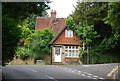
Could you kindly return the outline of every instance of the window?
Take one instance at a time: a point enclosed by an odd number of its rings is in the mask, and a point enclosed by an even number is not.
[[[73,37],[73,31],[71,30],[66,30],[65,33],[65,37]]]
[[[59,55],[60,53],[60,47],[56,47],[55,50],[55,54]]]
[[[79,53],[78,52],[79,48],[78,50],[78,46],[66,46],[65,49],[65,57],[74,57],[74,58],[78,57]]]

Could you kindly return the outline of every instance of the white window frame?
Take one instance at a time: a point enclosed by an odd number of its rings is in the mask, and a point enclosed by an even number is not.
[[[79,47],[77,46],[65,46],[65,57],[75,58],[79,58]]]
[[[65,37],[73,37],[73,31],[71,30],[67,30],[66,28],[65,33]]]

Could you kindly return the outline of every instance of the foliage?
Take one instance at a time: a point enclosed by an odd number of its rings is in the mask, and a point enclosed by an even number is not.
[[[115,32],[118,33],[116,32],[120,33],[120,23],[119,25],[120,17],[120,9],[119,5],[120,7],[120,2],[111,2],[109,3],[110,5],[107,16],[108,17],[104,18],[106,24],[110,24],[112,26],[113,32]]]
[[[79,23],[78,31],[76,32],[78,32],[78,36],[81,36],[82,37],[81,42],[84,43],[85,41],[86,44],[84,45],[89,45],[92,41],[92,39],[94,39],[100,36],[96,34],[98,33],[94,30],[94,26],[92,25],[88,26],[88,25],[82,22]]]
[[[77,25],[78,24],[80,23],[78,22],[87,22],[88,25],[92,25],[97,22],[99,21],[103,21],[102,20],[106,15],[108,8],[108,3],[106,2],[98,2],[100,3],[96,2],[77,2],[77,4],[75,8],[75,10],[71,15],[75,21]]]
[[[35,30],[36,19],[37,15],[36,14],[32,14],[24,20],[21,25],[22,26],[29,28],[31,30]]]
[[[98,53],[94,52],[94,54],[91,54],[90,57],[91,57],[90,60],[90,64],[96,64],[109,63],[115,63],[119,62],[120,58],[119,59],[120,55],[118,58],[118,55],[113,53],[114,54],[110,53]]]
[[[105,63],[112,62],[113,62],[119,58],[117,57],[120,57],[118,54],[119,53],[120,53],[119,49],[120,47],[120,23],[119,25],[120,17],[120,9],[119,5],[120,7],[120,2],[77,2],[77,4],[75,8],[75,10],[71,15],[71,16],[74,20],[77,25],[79,24],[79,22],[85,23],[89,25],[93,25],[95,30],[100,36],[100,37],[94,39],[93,37],[92,41],[92,45],[89,48],[89,53],[93,55],[90,55],[90,60],[92,60],[92,63],[102,63],[107,62]],[[82,55],[81,59],[84,60],[85,55]],[[97,62],[95,59],[95,58],[99,59]],[[114,59],[114,55],[115,53],[116,57]],[[108,57],[107,61],[105,61],[107,57],[108,55]],[[113,56],[113,61],[110,60],[110,58],[111,60]],[[101,56],[104,59],[100,59]],[[105,58],[103,57],[104,55],[105,57]]]
[[[80,45],[80,50],[79,48],[80,52],[79,56],[80,58],[83,63],[86,63],[86,59],[84,58],[86,58],[85,54],[87,54],[87,50],[84,50],[82,45],[81,47]]]
[[[68,17],[70,18],[65,19],[66,23],[66,26],[70,29],[76,30],[75,29],[77,28],[75,23],[72,17]]]
[[[19,46],[18,48],[17,46],[16,53],[15,54],[20,56],[20,59],[24,60],[28,57],[32,55],[32,51],[30,49],[23,46]]]
[[[4,14],[7,14],[7,16],[15,18],[19,18],[21,20],[27,19],[25,18],[27,17],[34,13],[35,14],[37,14],[39,16],[43,16],[43,14],[41,13],[46,12],[46,10],[50,8],[50,7],[46,4],[50,2],[26,2],[28,3],[20,2],[22,3],[16,2],[3,2],[2,5],[4,9]]]
[[[112,37],[106,38],[105,37],[99,45],[97,45],[96,49],[99,51],[104,52],[104,51],[113,49],[117,46],[119,41],[117,40],[119,39],[115,39],[117,38],[110,36]],[[104,49],[104,50],[103,51],[103,49]]]
[[[98,37],[100,36],[96,34],[98,33],[95,31],[94,30],[94,26],[92,25],[88,26],[88,25],[82,22],[79,22],[79,27],[76,27],[75,24],[74,20],[70,17],[71,18],[66,19],[66,25],[68,28],[73,30],[76,34],[78,36],[81,38],[80,41],[80,42],[85,44],[85,48],[87,48],[87,49],[82,49],[81,47],[80,52],[81,50],[80,55],[80,56],[84,56],[82,55],[87,53],[88,55],[88,49],[87,51],[88,48],[88,46],[89,48],[91,44],[93,39],[97,38]]]
[[[6,62],[10,62],[8,61],[12,60],[13,56],[14,56],[17,45],[18,42],[21,37],[21,33],[23,32],[21,30],[18,26],[17,28],[18,24],[19,24],[30,15],[34,13],[35,14],[40,15],[38,16],[42,16],[42,12],[45,12],[48,8],[49,10],[49,5],[48,7],[47,2],[30,2],[26,3],[22,2],[21,3],[17,2],[3,2],[2,5],[2,25],[3,23],[2,28],[2,42],[3,40],[2,44],[3,58],[2,57],[3,62],[2,60],[3,66]]]
[[[86,42],[86,46],[87,45],[93,41],[91,40],[100,36],[96,34],[98,33],[94,30],[94,26],[92,25],[89,26],[83,22],[79,22],[79,27],[76,26],[74,21],[71,17],[67,19],[66,20],[66,26],[70,29],[72,29],[75,33],[77,35],[82,38],[80,41],[82,43]]]
[[[117,6],[120,6],[120,2],[111,2],[110,1],[109,6],[107,13],[107,16],[103,19],[106,25],[107,24],[111,26],[111,35],[108,37],[104,37],[104,38],[99,44],[97,48],[99,49],[100,52],[100,50],[104,52],[104,51],[109,50],[110,51],[115,49],[119,47],[120,47],[120,41],[119,43],[120,39],[120,25],[118,24],[120,20],[120,13],[119,15],[120,11],[120,7]],[[119,50],[115,50],[118,52],[119,52]]]
[[[26,38],[23,36],[24,37],[24,41],[22,43],[24,44],[20,46],[21,45],[18,46],[16,51],[16,55],[20,55],[20,58],[24,60],[28,57],[31,56],[33,56],[35,60],[38,59],[43,59],[45,55],[45,54],[49,54],[50,52],[49,46],[49,42],[51,41],[53,37],[53,33],[51,32],[49,28],[47,28],[43,30],[37,30],[33,33],[28,34],[25,34]],[[28,29],[27,31],[25,29],[26,33],[27,33]],[[30,29],[28,27],[29,31]],[[26,29],[26,27],[24,28]]]
[[[21,30],[22,31],[21,38],[18,44],[15,54],[16,55],[20,56],[20,59],[24,60],[33,55],[33,53],[30,48],[29,45],[29,41],[31,40],[30,35],[31,37],[32,32],[29,28],[19,25],[18,26]]]
[[[52,32],[51,32],[49,28],[46,28],[42,30],[36,30],[35,33],[34,32],[31,36],[30,47],[34,54],[34,58],[36,59],[41,58],[39,59],[43,59],[43,57],[45,54],[49,54],[50,53],[49,44],[49,43],[52,39],[54,37]]]
[[[3,55],[2,60],[3,64],[6,62],[10,61],[11,59],[12,61],[12,57],[14,56],[15,51],[13,50],[15,50],[17,45],[16,45],[18,42],[20,38],[21,34],[21,29],[18,27],[16,27],[18,23],[16,20],[17,19],[6,17],[7,16],[3,16],[2,23],[3,23],[2,32],[2,42],[3,40],[2,45],[2,55],[3,53],[2,57]]]
[[[80,55],[83,56],[84,54],[84,58],[83,59],[87,59],[88,60],[84,63],[89,63],[89,57],[90,51],[92,51],[90,48],[92,44],[93,40],[94,39],[100,36],[96,34],[98,33],[94,30],[94,26],[93,25],[89,26],[87,24],[80,22],[79,25],[80,27],[78,29],[79,33],[78,31],[78,35],[82,37],[81,41],[80,39],[81,43],[83,43],[85,45],[85,49],[80,50],[80,52],[81,50]],[[86,58],[85,56],[86,53]],[[81,60],[82,58],[81,56]]]
[[[77,4],[75,8],[75,10],[71,15],[71,16],[74,20],[77,25],[80,23],[78,22],[83,22],[89,25],[93,25],[95,30],[100,36],[98,43],[102,42],[100,41],[104,39],[104,37],[109,37],[113,34],[111,34],[112,31],[110,30],[112,30],[110,25],[105,24],[103,20],[107,15],[108,7],[109,7],[109,3],[107,2],[84,2],[80,3],[82,2],[77,2]]]
[[[26,47],[30,47],[29,44],[30,40],[31,42],[31,37],[29,37],[25,39],[24,42],[24,46]],[[30,34],[30,36],[31,36],[31,35]]]
[[[116,48],[114,47],[118,46],[120,47],[120,23],[119,25],[120,19],[120,9],[119,5],[120,7],[120,2],[111,2],[109,3],[110,5],[108,12],[107,17],[104,18],[105,23],[111,25],[112,29],[112,34],[114,34],[110,37],[112,38],[109,38],[109,44],[113,46],[110,47],[113,47],[115,50]],[[110,42],[110,40],[111,40],[111,41]]]
[[[29,37],[32,33],[32,32],[28,27],[19,25],[16,27],[19,27],[21,29],[22,33],[21,34],[21,38],[25,38]]]

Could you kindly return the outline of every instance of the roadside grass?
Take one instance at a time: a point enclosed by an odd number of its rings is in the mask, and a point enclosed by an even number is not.
[[[44,57],[43,61],[41,62],[36,62],[36,65],[50,65],[51,64],[50,61],[50,55],[46,54]]]
[[[34,62],[33,58],[30,58],[26,60],[22,60],[19,58],[14,57],[12,61],[6,64],[11,65],[30,65],[34,64]]]
[[[15,57],[14,57],[12,61],[8,63],[5,63],[8,65],[50,65],[50,55],[45,55],[44,59],[42,59],[44,60],[40,62],[36,62],[36,64],[34,62],[34,58],[32,57],[25,59],[27,60],[22,60],[18,57],[19,58]]]

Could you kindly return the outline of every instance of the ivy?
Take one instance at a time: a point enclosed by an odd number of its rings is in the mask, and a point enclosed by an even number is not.
[[[80,43],[84,44],[86,46],[80,47],[80,54],[81,58],[84,54],[89,54],[89,51],[88,50],[92,43],[92,40],[100,36],[96,34],[98,33],[94,30],[94,26],[92,25],[87,25],[86,23],[80,22],[79,21],[79,26],[76,26],[74,21],[73,18],[69,17],[71,18],[66,19],[66,25],[69,29],[73,30],[78,37],[80,37]],[[88,56],[87,58],[89,58]],[[84,48],[86,49],[83,49]]]

